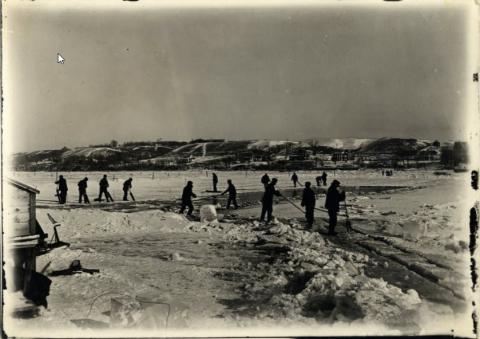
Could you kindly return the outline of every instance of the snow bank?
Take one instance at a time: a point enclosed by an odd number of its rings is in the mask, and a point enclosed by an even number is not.
[[[426,319],[426,314],[430,314],[434,319],[453,312],[448,306],[442,307],[439,312],[423,301],[414,289],[403,291],[399,288],[381,279],[371,278],[364,274],[364,269],[367,264],[375,264],[368,255],[344,250],[333,244],[318,233],[304,231],[280,222],[269,228],[266,233],[278,237],[274,240],[289,248],[287,259],[279,259],[273,264],[259,264],[256,270],[265,272],[263,278],[255,283],[245,285],[244,290],[249,299],[256,300],[261,295],[270,295],[266,302],[258,308],[258,319],[281,318],[282,320],[310,324],[313,318],[316,324],[349,324],[353,326],[359,326],[376,324],[393,328],[401,328],[403,333],[418,333],[423,326]],[[272,291],[278,291],[272,295]]]
[[[48,220],[47,213],[49,213],[54,219],[62,224],[58,229],[61,239],[68,242],[72,239],[90,237],[99,237],[114,234],[128,234],[157,231],[166,232],[177,232],[182,231],[191,223],[182,215],[170,212],[165,212],[158,210],[150,210],[133,213],[113,212],[105,211],[97,209],[76,209],[72,210],[37,210],[37,219],[46,233],[53,234],[53,230],[52,223]]]

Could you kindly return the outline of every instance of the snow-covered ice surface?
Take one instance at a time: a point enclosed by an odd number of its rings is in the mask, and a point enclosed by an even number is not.
[[[366,193],[361,190],[348,195],[349,213],[356,232],[345,235],[340,216],[337,238],[329,238],[320,233],[303,230],[303,216],[292,205],[281,202],[275,208],[276,223],[268,227],[258,223],[259,205],[254,205],[230,213],[221,209],[222,220],[209,223],[189,220],[170,209],[142,201],[179,199],[185,180],[194,180],[194,191],[206,197],[211,188],[211,171],[183,172],[109,172],[111,191],[119,201],[123,180],[132,175],[137,204],[118,202],[108,210],[98,203],[86,208],[73,203],[60,208],[53,199],[55,173],[17,173],[9,176],[39,188],[37,219],[47,233],[53,234],[47,212],[63,225],[58,229],[62,240],[70,242],[72,247],[58,249],[37,258],[37,270],[48,274],[68,267],[72,260],[79,259],[83,267],[101,269],[99,274],[82,273],[69,276],[53,276],[48,308],[38,317],[31,319],[9,319],[5,324],[7,335],[49,337],[64,335],[82,337],[105,335],[114,331],[115,335],[206,335],[201,330],[209,329],[208,335],[234,335],[324,335],[401,334],[454,333],[458,335],[473,335],[469,297],[468,208],[463,186],[468,185],[468,176],[462,173],[440,178],[427,171],[396,172],[393,177],[383,177],[376,171],[337,172],[335,177],[347,186],[405,186],[405,188]],[[232,179],[240,192],[261,190],[260,172],[219,172],[220,188],[224,187],[226,179]],[[90,177],[89,190],[92,201],[102,173],[72,173],[63,173],[69,183],[69,202],[77,199],[76,182],[85,176]],[[112,298],[123,298],[133,305],[129,316],[114,325],[110,315]],[[288,173],[268,173],[279,178],[279,189],[291,187]],[[317,172],[298,172],[301,182],[314,180]],[[317,227],[325,228],[326,218],[323,212],[316,211]],[[323,194],[319,193],[319,205],[323,204]],[[146,209],[128,209],[145,205]]]
[[[114,199],[120,200],[123,195],[123,182],[131,176],[133,180],[133,191],[137,199],[170,199],[179,198],[186,182],[191,179],[194,183],[194,192],[204,195],[210,195],[204,191],[212,189],[212,183],[211,170],[193,170],[189,171],[131,171],[109,172],[60,172],[67,180],[69,189],[67,198],[70,202],[78,201],[78,192],[77,183],[86,176],[89,178],[87,191],[90,197],[97,197],[99,190],[98,181],[107,173],[110,184],[109,190]],[[452,177],[438,177],[429,172],[409,171],[395,172],[393,177],[383,177],[379,171],[362,171],[336,171],[335,177],[333,171],[328,171],[328,181],[335,178],[341,181],[343,185],[364,185],[383,186],[422,185],[434,181],[457,181],[462,178],[456,175]],[[49,201],[54,201],[56,172],[10,172],[6,176],[31,185],[41,191],[37,199]],[[256,171],[215,171],[219,179],[218,189],[227,189],[227,179],[232,179],[238,190],[261,190],[260,178],[264,172]],[[290,180],[291,172],[268,172],[270,178],[276,177],[279,181],[277,186],[281,189],[293,186]],[[296,171],[300,182],[310,181],[315,184],[315,177],[322,173],[315,171]]]

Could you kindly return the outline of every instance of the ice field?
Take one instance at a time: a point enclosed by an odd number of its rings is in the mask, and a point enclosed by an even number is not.
[[[350,217],[356,232],[345,233],[343,216],[339,217],[338,237],[328,237],[322,233],[306,231],[303,227],[303,214],[281,198],[274,206],[275,223],[267,227],[257,222],[261,207],[251,193],[263,191],[260,179],[264,172],[216,172],[219,178],[219,190],[226,188],[226,179],[232,179],[238,190],[241,209],[233,211],[224,210],[224,201],[219,201],[220,222],[204,223],[178,214],[178,199],[187,180],[194,181],[194,192],[203,197],[211,196],[211,170],[178,172],[107,172],[115,204],[94,203],[90,206],[79,205],[76,183],[86,175],[89,179],[88,191],[91,201],[98,193],[98,181],[104,172],[79,172],[63,173],[69,184],[67,204],[60,207],[55,199],[55,173],[14,173],[7,176],[39,188],[37,218],[48,234],[52,232],[47,213],[63,224],[59,229],[62,240],[71,242],[70,248],[57,249],[37,259],[37,270],[47,273],[67,267],[72,260],[79,259],[84,267],[100,269],[100,273],[53,277],[48,306],[37,319],[12,319],[9,325],[14,334],[21,335],[32,328],[38,328],[37,335],[44,336],[75,330],[82,336],[117,328],[143,333],[192,335],[203,329],[223,331],[227,328],[235,333],[253,329],[259,331],[278,329],[279,322],[285,329],[277,334],[300,333],[312,336],[326,330],[333,334],[405,334],[450,333],[469,335],[471,331],[469,285],[468,218],[469,198],[466,194],[470,176],[463,173],[437,176],[430,171],[398,171],[391,177],[382,176],[380,171],[346,171],[328,172],[328,180],[337,179],[346,187]],[[133,317],[113,326],[110,315],[111,298],[127,298],[139,307]],[[278,177],[278,190],[284,190],[293,201],[299,203],[302,187],[292,192],[291,173],[269,173],[270,177]],[[122,182],[131,176],[136,202],[122,202]],[[299,171],[300,183],[311,181],[315,186],[315,177],[322,173]],[[326,213],[316,211],[316,226],[320,231],[328,225]],[[317,206],[323,207],[325,194],[319,190]],[[193,203],[197,209],[210,199],[200,199]]]

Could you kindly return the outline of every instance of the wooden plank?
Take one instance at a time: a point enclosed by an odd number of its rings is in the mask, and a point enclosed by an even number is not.
[[[5,218],[5,220],[24,220],[25,222],[29,222],[30,218],[30,214],[28,211],[24,211],[22,212],[9,212],[4,214]]]
[[[32,248],[38,245],[38,240],[32,240],[28,241],[19,243],[9,243],[8,242],[7,247],[11,249]]]
[[[13,223],[9,225],[7,230],[5,230],[5,233],[9,236],[26,236],[31,235],[30,230],[29,224],[27,223],[23,223],[21,224],[17,223]]]
[[[36,233],[36,211],[35,198],[35,194],[31,194],[30,197],[30,202],[29,206],[30,212],[30,234],[32,234]]]
[[[30,235],[30,231],[28,227],[18,227],[20,228],[15,228],[10,231],[12,232],[7,232],[8,235],[11,236],[9,235],[19,236],[23,236]]]
[[[27,205],[21,205],[23,206],[18,205],[16,206],[5,206],[4,211],[5,214],[10,214],[25,213],[29,213],[29,206]]]
[[[22,236],[18,236],[12,237],[7,240],[10,242],[20,242],[33,240],[41,238],[40,237],[39,233],[34,235]]]
[[[14,204],[10,205],[6,204],[4,206],[4,210],[7,211],[11,211],[15,212],[20,211],[29,211],[30,206],[26,203],[21,203],[23,204]]]
[[[6,203],[15,202],[28,202],[30,198],[28,197],[31,197],[27,194],[9,194],[11,195],[6,194],[5,197],[5,201]]]
[[[6,232],[14,235],[27,235],[35,234],[36,228],[35,205],[35,194],[18,188],[18,187],[11,186],[6,190],[5,211],[6,218],[5,219],[8,231]]]
[[[7,220],[6,219],[5,226],[6,226],[5,228],[6,230],[11,229],[17,227],[24,227],[28,229],[29,229],[29,225],[28,221],[20,222],[17,221],[12,218],[13,219]]]
[[[8,229],[9,224],[10,225],[25,225],[26,227],[29,226],[29,221],[25,219],[23,220],[22,220],[19,218],[12,217],[5,220],[8,221],[5,223]],[[9,222],[8,224],[6,223]]]
[[[28,203],[27,202],[23,202],[21,203],[10,204],[5,204],[4,206],[4,210],[11,211],[20,211],[25,210],[23,211],[28,211],[30,207]]]
[[[26,213],[22,213],[20,214],[7,215],[5,220],[10,221],[16,223],[25,223],[29,225],[30,223],[30,214]]]
[[[13,179],[7,177],[6,182],[10,184],[9,185],[5,185],[9,188],[25,191],[26,191],[32,194],[37,194],[41,192],[37,189],[33,187]]]
[[[8,202],[9,201],[24,201],[29,202],[30,198],[30,194],[27,192],[19,190],[8,190],[5,195],[6,199],[4,199]]]

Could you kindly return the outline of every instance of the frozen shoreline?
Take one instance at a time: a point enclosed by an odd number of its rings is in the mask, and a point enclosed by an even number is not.
[[[387,271],[386,260],[378,261],[377,256],[363,254],[334,242],[317,233],[311,233],[301,230],[302,216],[286,205],[277,205],[275,214],[281,221],[270,229],[261,228],[251,217],[258,213],[258,205],[239,210],[218,224],[202,224],[171,212],[154,209],[129,213],[71,206],[59,209],[53,207],[37,209],[37,218],[47,233],[52,234],[46,214],[51,213],[62,225],[59,230],[62,239],[72,243],[71,249],[58,249],[37,259],[38,271],[50,262],[45,272],[66,268],[72,260],[79,259],[86,268],[100,268],[100,273],[92,275],[84,273],[71,276],[53,277],[48,309],[40,317],[28,320],[15,320],[17,330],[22,326],[48,329],[47,337],[62,329],[75,330],[80,328],[70,320],[88,318],[109,325],[109,317],[103,313],[110,309],[110,295],[100,298],[89,313],[93,298],[104,293],[114,291],[148,299],[167,301],[188,312],[171,322],[170,326],[181,320],[186,329],[212,327],[237,329],[267,326],[279,321],[288,328],[301,325],[305,335],[326,326],[332,331],[343,330],[342,334],[379,333],[373,328],[366,329],[366,323],[380,326],[382,333],[410,334],[442,329],[448,334],[452,325],[458,330],[470,328],[469,317],[447,305],[427,300],[414,289],[404,289],[372,276],[368,271],[375,268]],[[464,236],[459,230],[457,213],[462,207],[461,202],[416,206],[416,214],[410,211],[415,205],[405,209],[406,199],[423,199],[442,185],[429,185],[426,192],[420,190],[371,195],[351,195],[351,201],[359,207],[352,209],[351,215],[356,227],[363,227],[370,232],[386,232],[403,246],[409,245],[412,250],[421,250],[428,243],[427,249],[453,258],[452,265],[460,270],[466,251],[458,245]],[[410,213],[411,231],[422,235],[416,242],[395,234],[395,227],[404,228],[400,223]],[[164,333],[165,313],[157,309],[155,325],[143,323],[139,328]],[[405,205],[402,211],[384,215],[386,200]],[[77,334],[87,336],[98,329],[87,329]],[[423,220],[428,220],[427,229],[434,234],[424,234]],[[316,221],[322,226],[325,222],[319,214]],[[454,325],[445,321],[459,317]],[[334,305],[319,308],[313,305]],[[346,183],[354,178],[343,178]]]

